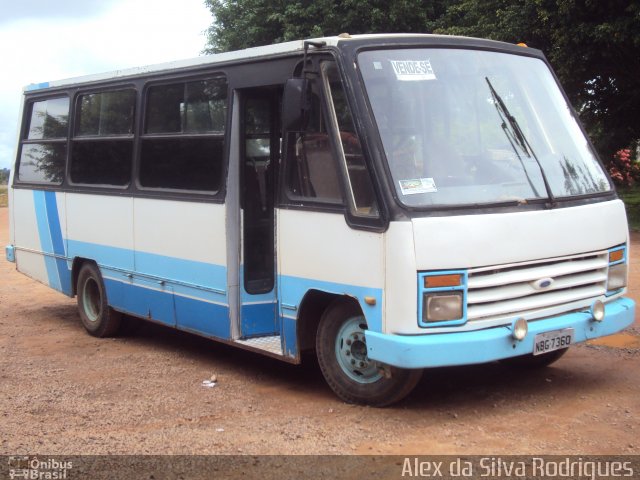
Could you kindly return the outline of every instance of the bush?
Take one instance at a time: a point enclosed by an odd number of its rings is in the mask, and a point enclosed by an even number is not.
[[[640,166],[632,159],[631,150],[629,149],[621,149],[614,154],[611,162],[608,166],[608,170],[611,177],[615,184],[620,187],[631,187],[637,184],[640,179]]]

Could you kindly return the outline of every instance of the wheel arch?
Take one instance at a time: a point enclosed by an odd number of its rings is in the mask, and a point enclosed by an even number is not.
[[[79,273],[83,265],[87,263],[93,263],[99,270],[99,267],[96,261],[91,259],[80,257],[75,257],[72,262],[71,281],[71,297],[77,295],[77,285]]]
[[[297,322],[298,352],[315,350],[315,346],[317,330],[322,317],[325,311],[336,302],[349,302],[362,311],[363,310],[357,298],[347,294],[338,294],[316,289],[310,289],[304,296],[300,304]]]
[[[369,358],[366,340],[367,321],[361,303],[355,297],[343,296],[330,304],[321,317],[316,336],[316,355],[320,369],[327,383],[337,396],[349,403],[355,403],[379,407],[388,406],[406,397],[418,383],[422,375],[422,369],[411,370],[382,364]]]

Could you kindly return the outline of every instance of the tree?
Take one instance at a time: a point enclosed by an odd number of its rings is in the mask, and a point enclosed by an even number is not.
[[[205,0],[206,4],[213,14],[214,22],[208,30],[206,53],[214,53],[298,39],[328,35],[337,35],[344,32],[354,34],[380,32],[426,33],[433,28],[435,20],[445,13],[446,7],[454,0],[403,0],[390,2],[383,0],[339,0],[291,0],[237,0],[233,1],[215,0]]]
[[[8,181],[10,172],[9,169],[3,168],[4,169],[0,169],[0,184],[6,184]]]
[[[640,0],[492,0],[481,2],[474,0],[461,0],[452,5],[438,21],[437,33],[483,37],[515,43],[524,42],[529,46],[541,49],[547,56],[603,159],[607,162],[619,148],[626,148],[635,140],[640,138],[640,54]]]
[[[640,138],[640,54],[640,0],[484,0],[401,0],[390,2],[382,0],[265,0],[205,0],[215,19],[208,31],[207,54],[302,38],[326,35],[386,32],[426,33],[430,32],[488,38],[514,43],[523,42],[544,52],[549,59],[603,159],[608,162],[615,152]]]

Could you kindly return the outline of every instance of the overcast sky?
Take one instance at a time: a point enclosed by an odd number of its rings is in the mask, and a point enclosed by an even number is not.
[[[25,85],[126,68],[195,57],[199,55],[205,44],[204,30],[212,23],[212,16],[201,0],[0,0],[0,160],[0,168],[10,168],[13,162],[22,89]]]

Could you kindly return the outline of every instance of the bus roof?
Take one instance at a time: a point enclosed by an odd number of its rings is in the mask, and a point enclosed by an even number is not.
[[[221,63],[290,53],[303,50],[305,39],[287,42],[210,55],[205,55],[190,59],[174,61],[89,75],[28,85],[24,87],[24,92],[67,86],[75,84],[83,84],[128,77],[132,77],[170,70],[184,69],[211,64]],[[382,40],[396,38],[429,38],[438,37],[437,35],[423,34],[375,34],[353,35],[343,34],[338,36],[307,39],[314,42],[324,42],[329,46],[337,46],[339,42],[347,42],[351,40]]]

